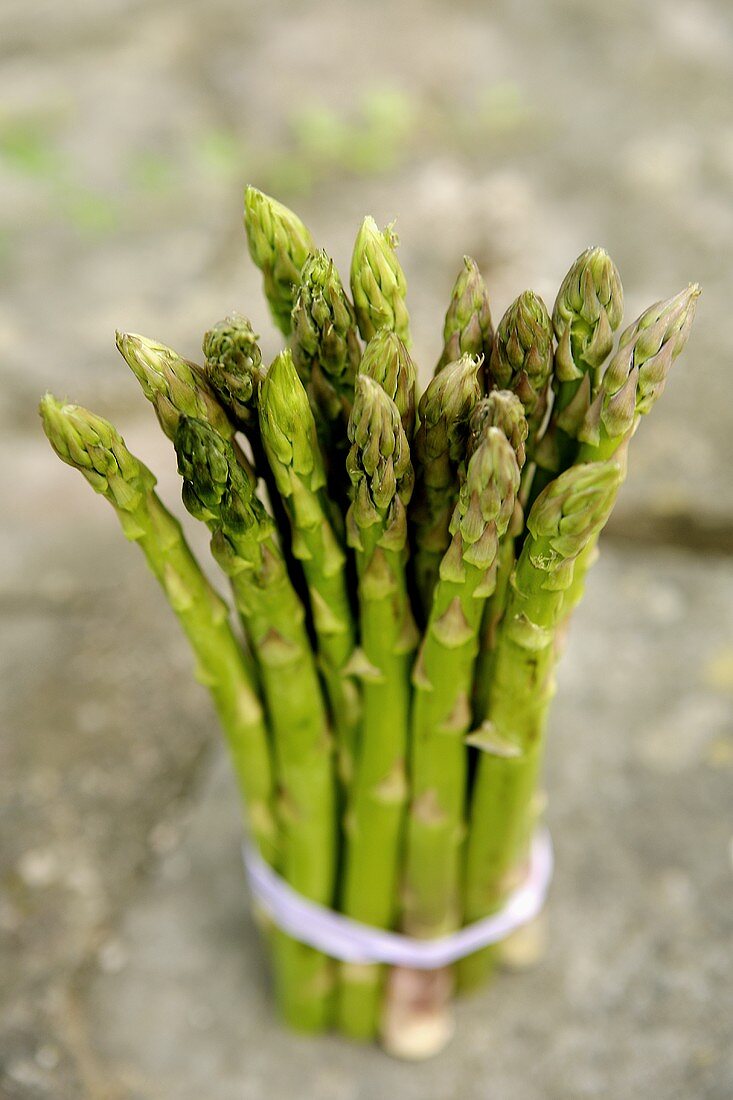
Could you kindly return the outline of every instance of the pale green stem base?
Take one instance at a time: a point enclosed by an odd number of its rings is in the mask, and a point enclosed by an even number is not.
[[[360,572],[361,644],[368,661],[378,672],[378,678],[364,681],[363,694],[362,732],[345,824],[346,847],[341,908],[347,915],[376,927],[389,928],[393,925],[397,903],[397,879],[406,801],[405,761],[410,699],[411,635],[405,630],[409,613],[402,552],[382,549],[375,544],[380,532],[376,527],[362,533],[364,548],[357,557]],[[358,967],[342,966],[337,1001],[337,1022],[341,1031],[354,1038],[367,1040],[375,1037],[384,975],[380,967]]]
[[[318,1033],[328,1029],[332,1024],[334,980],[334,965],[328,957],[293,939],[276,928],[271,935],[275,999],[280,1016],[294,1030],[309,1033]]]
[[[525,871],[525,861],[536,818],[535,799],[541,754],[538,742],[520,757],[510,759],[486,754],[481,755],[472,810],[473,818],[482,822],[483,842],[470,847],[467,863],[467,887],[465,897],[465,922],[469,923],[487,916],[500,907],[508,893],[520,883]],[[493,945],[462,960],[457,965],[458,987],[462,993],[476,988],[486,981],[494,965],[496,951]]]

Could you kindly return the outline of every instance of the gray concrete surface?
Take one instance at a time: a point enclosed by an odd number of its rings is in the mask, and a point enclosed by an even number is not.
[[[550,947],[545,962],[531,974],[502,976],[489,991],[461,1004],[454,1044],[433,1063],[401,1065],[378,1052],[337,1041],[292,1038],[273,1020],[257,933],[248,917],[238,854],[236,799],[225,762],[218,752],[182,822],[177,842],[128,908],[117,930],[120,970],[95,974],[88,986],[89,1047],[97,1053],[95,1072],[137,1098],[168,1096],[183,1100],[299,1095],[336,1100],[376,1100],[380,1097],[549,1100],[619,1097],[728,1100],[733,1084],[733,933],[730,796],[733,762],[730,624],[733,570],[721,561],[694,568],[673,552],[649,556],[608,553],[591,586],[567,655],[552,725],[547,779],[558,872],[549,907]]]
[[[729,254],[733,237],[733,138],[728,107],[733,91],[731,6],[704,0],[587,6],[572,0],[528,4],[420,3],[415,0],[365,5],[325,0],[302,9],[287,3],[192,3],[78,0],[62,9],[50,3],[4,5],[0,96],[5,106],[6,156],[0,159],[4,267],[9,288],[0,315],[6,422],[28,424],[38,390],[52,384],[114,408],[137,401],[134,384],[117,361],[109,336],[117,325],[153,334],[195,355],[203,328],[235,305],[252,313],[272,351],[275,345],[240,228],[241,188],[246,179],[266,185],[297,205],[321,242],[345,265],[359,219],[369,210],[381,221],[397,218],[415,323],[417,359],[426,366],[436,358],[444,303],[463,251],[473,252],[485,267],[498,315],[527,284],[551,298],[565,269],[588,242],[605,243],[622,268],[631,318],[648,303],[696,279],[704,285],[698,324],[686,363],[635,449],[638,472],[625,500],[662,512],[706,510],[729,516],[733,500],[729,470],[733,454],[722,398],[731,358],[726,337]],[[338,134],[349,122],[378,146],[364,166]],[[693,397],[703,386],[722,396],[703,415],[691,416]]]
[[[304,1095],[365,1100],[386,1095],[481,1098],[657,1097],[721,1100],[730,1096],[733,1004],[730,789],[733,770],[733,655],[728,628],[733,604],[733,571],[728,562],[712,560],[694,567],[678,552],[636,554],[606,551],[572,634],[553,718],[548,762],[549,816],[557,850],[557,875],[549,907],[550,947],[545,961],[532,973],[504,977],[459,1009],[457,1038],[447,1052],[429,1066],[407,1066],[335,1039],[306,1040],[285,1033],[272,1014],[263,949],[249,917],[238,848],[237,800],[223,754],[214,742],[186,797],[147,834],[154,858],[134,887],[127,866],[108,863],[130,849],[123,833],[86,851],[76,842],[64,860],[60,836],[20,860],[25,910],[47,911],[63,873],[62,936],[86,934],[81,970],[55,986],[58,999],[48,1006],[49,1039],[5,1067],[7,1095],[45,1095],[232,1100],[243,1097]],[[151,813],[150,798],[165,791],[164,780],[153,771],[143,791],[127,800],[140,828]],[[110,905],[121,884],[129,881],[115,921],[87,912],[92,882]],[[185,747],[206,715],[195,696],[174,725]],[[146,675],[160,675],[172,695],[187,687],[184,668],[175,675],[153,666]],[[68,1059],[69,1091],[60,1090],[54,1057]],[[156,729],[148,698],[134,707],[149,732]],[[72,875],[85,853],[89,869],[87,886]]]
[[[375,1096],[396,1090],[433,1097],[726,1097],[731,1094],[730,841],[733,577],[723,551],[733,548],[728,256],[733,242],[732,15],[724,0],[617,3],[377,3],[130,0],[6,3],[0,14],[0,503],[5,521],[0,549],[0,1097],[11,1099],[288,1095],[297,1087],[316,1100]],[[115,326],[147,332],[193,356],[207,324],[235,306],[251,313],[269,353],[277,347],[240,229],[241,189],[249,179],[293,204],[345,268],[359,217],[398,218],[419,361],[425,373],[436,356],[445,300],[463,251],[476,255],[490,280],[497,316],[526,284],[551,297],[567,264],[591,240],[606,244],[623,270],[629,315],[694,278],[704,284],[696,330],[661,404],[635,440],[632,467],[607,552],[576,625],[556,705],[548,784],[560,867],[551,905],[552,951],[535,974],[503,980],[461,1012],[459,1041],[440,1061],[416,1071],[332,1040],[309,1044],[286,1035],[274,1021],[238,865],[236,809],[207,699],[190,677],[189,655],[142,565],[83,481],[51,458],[37,428],[34,404],[47,386],[114,416],[130,442],[157,470],[168,503],[179,498],[173,462],[111,341]]]

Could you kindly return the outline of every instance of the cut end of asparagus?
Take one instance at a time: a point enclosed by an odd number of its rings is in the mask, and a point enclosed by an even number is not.
[[[386,1052],[403,1060],[422,1061],[435,1056],[443,1051],[454,1035],[455,1024],[451,1003],[453,979],[449,968],[432,971],[419,971],[396,967],[389,973],[388,992],[380,1032],[381,1043]]]
[[[385,328],[397,333],[406,345],[410,346],[409,318],[405,302],[407,285],[404,273],[396,255],[398,239],[391,225],[380,231],[373,217],[367,216],[363,222],[356,239],[351,264],[351,290],[359,328],[363,338],[368,341],[381,329]]]

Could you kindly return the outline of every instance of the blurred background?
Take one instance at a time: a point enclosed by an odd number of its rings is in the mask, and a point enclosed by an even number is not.
[[[733,438],[729,326],[733,231],[733,9],[723,0],[501,2],[170,0],[4,0],[0,13],[0,390],[2,678],[0,760],[0,1097],[279,1098],[297,1091],[316,1100],[358,1100],[390,1094],[430,1098],[729,1097],[733,1094],[731,840],[733,745]],[[693,280],[704,286],[695,331],[661,402],[633,442],[631,471],[561,669],[548,763],[549,815],[559,855],[547,960],[532,974],[504,978],[459,1011],[459,1038],[435,1064],[411,1068],[334,1040],[295,1040],[274,1020],[238,861],[238,810],[208,700],[192,679],[189,654],[139,555],[124,543],[111,510],[49,452],[36,416],[37,399],[46,388],[109,415],[158,474],[165,501],[180,511],[173,454],[112,342],[115,326],[145,333],[196,359],[203,331],[233,308],[251,316],[268,356],[278,347],[241,228],[242,193],[249,181],[295,208],[346,273],[353,237],[364,213],[397,223],[418,361],[425,379],[439,354],[443,313],[464,252],[476,257],[491,289],[495,322],[522,288],[533,287],[551,305],[563,273],[585,245],[603,244],[622,270],[629,318]]]

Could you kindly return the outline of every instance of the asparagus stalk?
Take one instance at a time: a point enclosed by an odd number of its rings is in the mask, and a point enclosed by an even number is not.
[[[413,674],[415,692],[411,723],[410,800],[401,923],[408,936],[432,938],[453,930],[460,922],[460,856],[465,834],[465,804],[467,789],[467,750],[464,742],[471,725],[470,693],[483,605],[495,584],[499,543],[512,517],[521,475],[515,452],[502,430],[485,419],[467,468],[451,523],[451,543],[442,561],[430,615]],[[384,1040],[392,1051],[415,1056],[430,1053],[428,1045],[440,1041],[449,1024],[443,1022],[452,985],[449,971],[440,985],[430,976],[397,970],[391,979]],[[520,402],[512,397],[522,417]]]
[[[569,466],[577,453],[578,433],[598,387],[602,367],[613,346],[613,334],[621,323],[623,312],[623,291],[619,274],[611,258],[601,247],[588,248],[577,258],[562,282],[553,310],[553,322],[557,343],[554,361],[554,380],[555,398],[549,425],[541,444],[534,455],[539,468],[533,478],[530,505],[555,475]]]
[[[156,478],[129,450],[112,424],[81,407],[61,403],[49,394],[42,400],[40,409],[44,430],[55,452],[65,462],[81,471],[94,490],[104,496],[114,508],[126,537],[137,543],[164,592],[187,637],[196,658],[198,679],[209,688],[232,756],[239,783],[246,805],[249,828],[264,859],[277,864],[279,856],[270,750],[261,705],[245,665],[240,648],[230,626],[227,607],[203,575],[186,542],[180,524],[167,511],[154,490]]]
[[[534,505],[527,521],[527,536],[515,569],[506,614],[499,629],[489,702],[489,717],[479,735],[470,739],[481,751],[471,802],[465,876],[465,919],[469,924],[496,909],[524,871],[523,862],[534,824],[533,806],[547,709],[555,688],[553,674],[556,651],[556,633],[563,616],[564,595],[572,581],[575,561],[606,522],[622,478],[622,469],[613,460],[573,466],[548,485]],[[492,957],[488,948],[459,963],[460,984],[470,986],[483,977]]]
[[[699,287],[691,286],[673,298],[650,307],[621,337],[619,350],[611,361],[598,388],[598,395],[588,411],[579,435],[582,441],[577,461],[581,464],[614,460],[618,472],[613,480],[605,510],[610,512],[626,473],[626,454],[628,443],[643,415],[647,414],[663,390],[671,364],[684,347],[691,327]],[[485,761],[486,771],[497,771],[493,789],[488,783],[484,805],[488,805],[491,791],[510,789],[508,785],[499,787],[501,773],[518,775],[515,804],[528,806],[523,833],[506,847],[506,852],[521,850],[531,832],[532,814],[532,793],[540,755],[536,752],[532,761],[524,763],[521,756],[516,758],[516,764]],[[556,611],[560,621],[555,633],[552,654],[546,650],[545,657],[550,666],[555,659],[569,614],[581,598],[587,570],[597,556],[597,544],[600,528],[596,526],[574,559],[571,578],[562,592],[561,605]],[[488,962],[488,953],[467,961],[463,968],[463,977],[467,985],[481,975]],[[511,873],[511,862],[505,862],[494,868],[494,883],[498,882],[502,866]],[[496,727],[496,711],[492,709],[492,729]]]
[[[145,396],[152,404],[164,434],[172,441],[182,415],[206,420],[223,438],[233,439],[234,427],[200,369],[195,364],[183,359],[174,351],[165,345],[136,334],[124,333],[117,331],[115,344],[137,379]]]
[[[642,416],[647,415],[664,390],[671,365],[685,347],[693,322],[700,289],[698,285],[690,285],[672,298],[656,303],[647,309],[620,337],[619,346],[603,376],[597,395],[587,413],[579,433],[581,443],[578,456],[580,462],[597,461],[617,455],[623,451],[639,425]],[[569,614],[582,598],[587,570],[597,558],[596,541],[594,537],[576,562],[572,583],[565,596],[565,614]],[[625,453],[620,461],[625,472]]]
[[[372,217],[366,216],[356,237],[351,266],[351,289],[360,333],[365,341],[369,340],[381,329],[385,328],[396,333],[408,348],[411,344],[408,312],[405,304],[406,290],[406,280],[395,251],[399,240],[390,225],[381,232]]]
[[[562,282],[553,310],[553,323],[558,343],[555,374],[557,401],[560,413],[567,408],[583,384],[584,378],[590,375],[591,383],[597,382],[597,374],[613,347],[613,334],[621,322],[623,314],[623,291],[618,269],[603,248],[593,247],[587,249],[577,258]]]
[[[322,383],[329,386],[337,401],[342,401],[347,417],[353,402],[355,378],[361,356],[355,312],[344,290],[341,280],[333,262],[324,250],[310,254],[303,267],[292,313],[292,359],[305,386],[312,381],[314,372],[320,375]]]
[[[474,718],[479,725],[486,716],[491,675],[492,654],[496,643],[496,634],[506,607],[511,577],[515,562],[515,541],[524,530],[524,514],[519,498],[516,499],[511,520],[504,535],[500,540],[496,568],[496,584],[483,609],[479,650],[474,673],[473,698]],[[472,434],[483,431],[490,425],[500,428],[511,443],[521,474],[525,466],[528,425],[522,403],[516,395],[506,390],[493,390],[476,406],[471,419]]]
[[[521,472],[526,460],[526,447],[528,436],[528,423],[523,404],[512,391],[504,389],[494,389],[477,403],[473,410],[469,421],[468,454],[472,454],[490,428],[499,428],[511,445]]]
[[[479,404],[472,417],[477,436],[451,522],[451,543],[442,560],[430,614],[413,675],[415,693],[411,726],[411,804],[408,822],[403,924],[409,935],[431,938],[453,929],[458,917],[458,857],[462,838],[466,777],[466,753],[463,741],[471,722],[470,691],[483,605],[495,586],[499,545],[512,517],[521,474],[515,451],[501,428],[495,426]],[[507,394],[520,438],[527,433],[520,402]],[[475,425],[477,412],[483,422]]]
[[[292,344],[293,360],[303,383],[306,387],[315,418],[320,444],[326,460],[329,496],[334,503],[331,514],[340,531],[342,526],[342,513],[348,506],[348,479],[345,468],[348,445],[346,426],[354,395],[354,381],[361,354],[354,310],[346,294],[335,266],[325,252],[316,252],[309,256],[303,267],[292,316],[293,325]]]
[[[491,355],[494,336],[488,292],[476,261],[464,255],[462,269],[455,282],[445,320],[443,333],[444,347],[436,368],[436,374],[450,363],[455,362],[465,355],[481,356],[487,366]]]
[[[578,434],[581,444],[578,461],[594,461],[612,456],[626,439],[635,431],[641,417],[649,412],[664,390],[671,365],[686,345],[693,321],[700,290],[699,285],[690,285],[673,297],[650,306],[620,337],[618,350],[611,360],[597,389],[597,394],[585,417]]]
[[[252,431],[257,439],[257,402],[260,387],[265,375],[258,338],[248,318],[236,312],[217,323],[205,333],[202,343],[202,349],[205,360],[204,372],[207,381],[234,424],[249,436]]]
[[[360,711],[359,695],[353,679],[345,669],[354,652],[355,636],[346,584],[344,550],[329,521],[324,504],[325,473],[317,438],[316,425],[305,390],[296,372],[290,352],[285,351],[276,358],[262,387],[259,409],[262,441],[281,496],[287,508],[293,528],[293,553],[302,562],[308,586],[315,628],[337,742],[340,773],[346,784],[352,773]]]
[[[421,608],[424,618],[428,617],[441,560],[450,543],[449,525],[458,494],[458,468],[465,455],[469,416],[482,395],[478,376],[481,365],[481,359],[466,355],[436,373],[421,397],[419,405],[419,425],[414,440],[416,479],[415,493],[410,512],[413,546],[413,570]]]
[[[545,422],[553,360],[553,333],[551,321],[543,300],[529,289],[522,293],[512,304],[501,319],[498,327],[489,368],[490,383],[509,390],[520,399],[526,419],[526,439],[522,441],[522,490],[512,521],[500,547],[496,587],[485,608],[475,677],[473,705],[476,720],[479,724],[486,716],[496,632],[504,614],[515,557],[515,541],[522,534],[524,521],[521,499],[526,491],[534,469],[531,463],[524,465],[524,450],[532,457]]]
[[[207,361],[206,374],[195,364],[183,359],[169,347],[136,334],[116,333],[117,347],[134,373],[145,396],[151,401],[164,434],[173,442],[181,417],[197,418],[209,424],[222,438],[233,441],[237,426],[247,431],[258,471],[267,475],[268,494],[278,527],[283,536],[285,556],[293,566],[287,538],[288,522],[261,445],[256,409],[260,386],[264,373],[258,363],[259,349],[251,345],[252,331],[246,319],[232,318],[217,325],[204,339]],[[240,463],[254,476],[254,472],[243,453],[235,443]],[[292,568],[293,579],[300,591],[303,586],[297,569]],[[218,386],[217,392],[209,383],[209,379]],[[226,403],[226,411],[219,399],[219,394]]]
[[[412,491],[413,477],[408,442],[396,404],[374,379],[359,373],[349,427],[350,449],[347,468],[353,485],[353,499],[347,518],[348,539],[357,559],[363,677],[363,708],[362,731],[345,823],[346,848],[341,905],[347,915],[377,927],[390,928],[395,918],[398,862],[406,796],[405,760],[410,698],[409,675],[416,638],[405,582],[407,543],[406,508]],[[382,981],[381,968],[375,966],[343,965],[338,1000],[338,1022],[343,1031],[356,1038],[368,1039],[375,1034]]]
[[[361,363],[360,372],[377,382],[396,404],[408,442],[412,440],[415,431],[417,411],[416,383],[417,377],[416,367],[402,339],[393,330],[381,329],[367,343]]]
[[[466,740],[471,721],[471,681],[484,600],[493,590],[500,541],[512,516],[521,475],[515,452],[503,431],[484,416],[475,427],[472,450],[450,527],[451,543],[440,564],[440,574],[413,675],[415,691],[411,730],[411,803],[408,816],[402,924],[407,934],[425,938],[451,932],[460,922],[460,856],[466,829],[465,815],[468,778]],[[432,974],[400,967],[392,972],[384,1022],[384,1043],[392,1053],[405,1057],[427,1057],[446,1042],[451,1026],[447,1005],[453,986],[450,969]],[[523,421],[522,406],[514,395],[507,395]]]
[[[498,326],[488,370],[490,383],[500,389],[512,391],[520,400],[523,406],[528,430],[526,448],[531,458],[540,435],[547,409],[553,358],[553,328],[547,309],[542,299],[531,290],[526,290],[514,301],[503,316]]]
[[[283,874],[296,890],[319,903],[330,906],[334,899],[336,858],[335,809],[331,743],[313,656],[304,624],[304,612],[288,576],[280,550],[272,536],[272,523],[254,493],[255,482],[251,473],[240,465],[233,447],[202,420],[181,418],[174,440],[180,472],[184,480],[183,497],[187,510],[210,526],[213,556],[230,578],[236,605],[246,624],[258,660],[273,737],[280,790],[279,806],[284,838]],[[303,945],[279,936],[276,954],[276,981],[283,1014],[294,1026],[314,1031],[326,1025],[329,1011],[330,968],[325,957]]]
[[[256,335],[249,320],[240,314],[234,313],[215,325],[204,335],[202,346],[205,362],[204,372],[207,381],[226,411],[233,426],[244,433],[250,445],[255,471],[264,481],[270,506],[296,586],[302,596],[302,580],[298,570],[292,568],[292,548],[288,537],[289,522],[262,444],[258,412],[260,392],[266,373],[262,365],[262,358]]]
[[[240,314],[235,313],[218,323],[204,335],[202,348],[205,358],[205,376],[228,415],[234,427],[243,432],[250,446],[256,475],[263,479],[268,504],[274,519],[290,576],[299,596],[308,607],[308,592],[302,569],[293,550],[288,516],[262,442],[258,411],[262,385],[266,376],[256,335],[249,320]]]
[[[262,273],[264,291],[273,319],[280,330],[287,336],[291,332],[293,306],[302,268],[309,254],[315,250],[315,244],[309,231],[297,215],[279,202],[251,186],[246,189],[244,222],[251,258]]]

